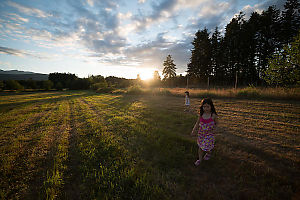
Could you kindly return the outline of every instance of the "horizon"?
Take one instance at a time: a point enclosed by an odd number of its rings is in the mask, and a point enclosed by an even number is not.
[[[68,73],[73,74],[75,73],[67,72],[55,72],[45,73],[41,73],[30,71],[24,71],[15,69],[7,70],[0,69],[0,71],[7,72],[14,71],[28,73],[39,74],[48,75],[52,73]],[[111,76],[112,77],[122,78],[129,79],[135,79],[138,77],[134,78],[130,78],[120,77],[112,75],[104,76],[100,74],[89,74],[88,76],[84,77],[79,77],[76,73],[75,75],[79,78],[87,78],[91,76],[96,76],[100,75],[106,78]],[[153,78],[151,77],[152,78],[141,79],[144,80],[148,80]]]
[[[155,2],[147,0],[127,1],[119,0],[113,1],[104,1],[88,0],[39,2],[15,0],[16,1],[7,0],[0,2],[0,22],[0,68],[4,70],[16,70],[47,74],[56,72],[61,73],[70,73],[82,78],[91,75],[113,76],[130,79],[135,79],[139,73],[142,80],[146,80],[153,76],[154,71],[158,71],[162,77],[163,63],[169,53],[177,66],[176,74],[185,75],[190,56],[191,43],[197,31],[206,27],[212,33],[217,25],[222,34],[226,25],[237,14],[243,10],[247,19],[253,11],[261,12],[271,5],[281,8],[286,0],[240,0],[212,0],[195,0],[191,1],[183,0],[162,0]]]

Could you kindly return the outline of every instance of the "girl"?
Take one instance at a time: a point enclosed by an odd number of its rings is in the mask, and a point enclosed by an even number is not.
[[[207,98],[206,98],[201,101],[200,108],[200,115],[192,131],[191,135],[195,135],[196,133],[194,132],[198,131],[198,135],[197,142],[199,148],[198,152],[199,158],[195,163],[196,166],[198,166],[202,160],[202,159],[207,160],[209,160],[211,155],[211,151],[214,147],[215,138],[214,134],[214,130],[216,127],[218,119],[217,118],[217,114],[215,108],[211,99]],[[205,153],[204,157],[203,158],[204,151]]]
[[[185,110],[183,111],[189,111],[190,102],[189,93],[187,90],[185,93]]]

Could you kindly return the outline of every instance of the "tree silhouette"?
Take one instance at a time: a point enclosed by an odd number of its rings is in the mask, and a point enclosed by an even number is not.
[[[163,79],[165,80],[170,79],[174,77],[176,77],[176,69],[178,68],[174,67],[177,65],[175,65],[173,60],[172,59],[171,55],[168,55],[166,59],[163,64],[164,68],[162,73],[164,77]]]
[[[224,76],[225,75],[222,61],[223,61],[222,46],[222,38],[221,34],[218,29],[218,27],[216,27],[214,33],[213,33],[211,38],[212,56],[211,60],[212,62],[212,74],[214,75],[216,82],[223,84],[223,82],[222,80]]]
[[[190,59],[190,63],[188,65],[188,69],[187,71],[189,75],[193,75],[199,78],[204,82],[207,78],[212,72],[212,63],[211,58],[212,56],[211,47],[208,30],[206,28],[202,30],[200,32],[200,30],[194,35],[196,36],[193,42],[192,43],[194,47],[192,50],[192,55]]]
[[[281,40],[283,44],[285,44],[290,43],[297,34],[300,28],[300,3],[297,1],[299,0],[287,0],[284,6],[284,10],[282,11],[281,18],[281,23],[280,21],[281,27]]]

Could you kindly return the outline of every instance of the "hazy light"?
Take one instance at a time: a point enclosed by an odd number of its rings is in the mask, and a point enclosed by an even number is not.
[[[140,68],[138,69],[137,70],[137,74],[139,74],[141,79],[144,80],[152,79],[153,77],[153,76],[155,69],[144,68]]]

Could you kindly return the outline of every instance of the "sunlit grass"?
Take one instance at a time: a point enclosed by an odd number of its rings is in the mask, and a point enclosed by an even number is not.
[[[197,97],[226,98],[241,98],[248,99],[246,98],[255,99],[279,99],[296,100],[300,100],[300,88],[269,88],[249,87],[245,87],[247,88],[231,89],[216,89],[212,88],[208,89],[195,89],[177,88],[165,89],[171,92],[171,94],[175,95],[184,96],[184,92],[187,90],[189,91],[191,96],[193,97]]]
[[[298,102],[236,99],[213,99],[220,119],[215,149],[211,160],[196,168],[193,163],[197,157],[197,147],[195,139],[189,135],[197,117],[197,111],[201,98],[197,95],[191,97],[191,112],[184,112],[184,98],[180,92],[174,96],[139,93],[135,94],[98,94],[91,92],[78,91],[80,92],[59,92],[24,94],[12,95],[0,96],[0,111],[1,133],[0,138],[1,174],[1,199],[28,199],[32,198],[49,199],[173,199],[288,199],[295,197],[299,182],[295,177],[300,173],[297,167],[299,163],[299,115],[300,105]]]

